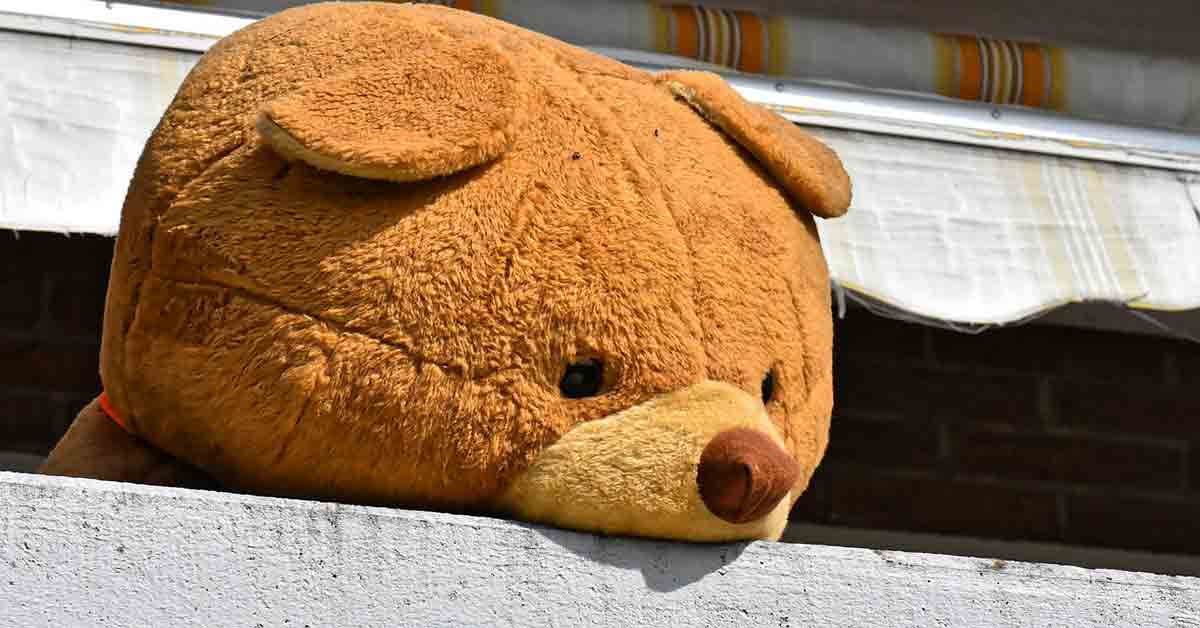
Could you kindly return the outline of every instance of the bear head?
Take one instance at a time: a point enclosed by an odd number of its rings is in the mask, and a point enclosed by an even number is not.
[[[332,2],[283,11],[229,36],[206,53],[184,83],[145,148],[124,206],[106,309],[101,370],[110,403],[135,435],[239,491],[502,515],[584,530],[698,541],[777,538],[826,448],[832,400],[830,285],[813,216],[836,217],[850,205],[850,182],[834,153],[774,113],[746,102],[715,74],[683,71],[653,75],[500,21],[443,7]]]

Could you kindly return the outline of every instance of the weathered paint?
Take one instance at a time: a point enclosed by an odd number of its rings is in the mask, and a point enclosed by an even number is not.
[[[815,626],[869,628],[875,626],[1098,626],[1200,626],[1200,579],[982,559],[793,544],[763,543],[712,546],[601,537],[483,518],[0,473],[0,626],[445,626]]]

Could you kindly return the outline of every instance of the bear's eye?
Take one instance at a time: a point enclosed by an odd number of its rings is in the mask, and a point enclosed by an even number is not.
[[[567,367],[560,381],[559,385],[562,396],[572,399],[577,399],[595,396],[600,392],[603,382],[603,363],[597,359],[587,358],[571,364]]]
[[[761,384],[761,395],[762,401],[765,405],[769,403],[774,399],[776,392],[776,377],[774,369],[769,369],[764,377]]]

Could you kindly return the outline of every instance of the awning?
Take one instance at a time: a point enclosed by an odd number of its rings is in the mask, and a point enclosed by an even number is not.
[[[1144,309],[1177,310],[1200,307],[1200,178],[1193,174],[831,130],[816,133],[840,154],[855,181],[854,208],[843,219],[821,222],[820,230],[834,277],[842,286],[916,315],[953,322],[998,323],[1018,321],[1065,303],[1093,301],[1117,302]]]
[[[1121,122],[1164,127],[1200,128],[1200,59],[1077,43],[1057,44],[929,31],[892,24],[863,24],[783,10],[778,2],[691,2],[684,0],[435,0],[428,3],[446,5],[494,17],[580,45],[601,46],[680,56],[748,73],[807,80],[835,81],[879,89],[901,90],[983,102],[1020,105]],[[317,0],[156,0],[158,4],[219,9],[256,17]],[[776,8],[772,11],[715,8],[731,4]]]
[[[855,201],[847,217],[819,224],[835,284],[856,297],[899,314],[953,324],[982,325],[1015,322],[1068,303],[1102,301],[1151,310],[1186,310],[1200,307],[1200,137],[1172,131],[1087,120],[1023,108],[732,73],[726,75],[743,94],[803,124],[837,150],[854,180]],[[40,3],[1,0],[0,61],[7,70],[0,79],[0,227],[109,234],[116,232],[125,190],[145,140],[199,54],[217,38],[247,23],[249,19],[81,0]],[[609,47],[600,51],[647,68],[695,65],[695,61]],[[540,6],[512,1],[506,7]],[[558,21],[539,29],[564,28]],[[575,19],[573,29],[592,22]]]

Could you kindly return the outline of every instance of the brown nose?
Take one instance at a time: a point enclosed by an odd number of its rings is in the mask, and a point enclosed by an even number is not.
[[[707,445],[701,456],[697,478],[701,496],[705,504],[713,514],[731,523],[745,523],[765,517],[784,498],[795,483],[799,474],[799,465],[764,433],[748,428],[735,428],[720,433]]]

